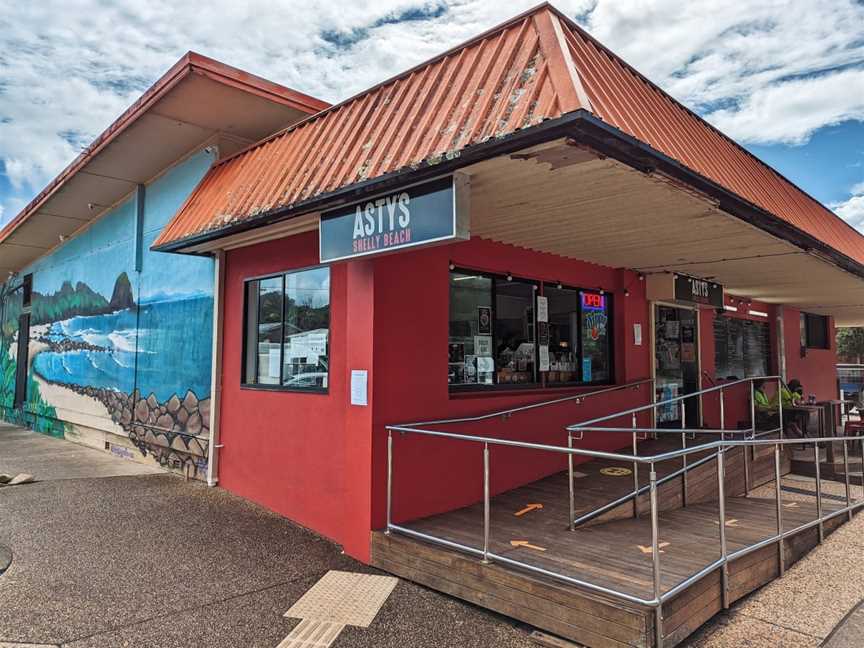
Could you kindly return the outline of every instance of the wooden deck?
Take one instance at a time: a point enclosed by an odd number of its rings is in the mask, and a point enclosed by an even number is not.
[[[484,565],[475,557],[406,537],[375,532],[373,539],[372,563],[397,575],[508,615],[591,647],[654,646],[652,608],[631,604],[520,569],[501,565]],[[646,599],[653,598],[650,521],[643,515],[634,519],[632,503],[620,506],[601,522],[569,532],[566,472],[492,497],[489,551],[521,562]],[[664,592],[720,557],[716,462],[712,461],[694,470],[688,477],[687,506],[682,507],[684,487],[680,478],[669,482],[659,490],[662,587]],[[744,451],[727,456],[726,535],[730,553],[770,537],[776,532],[775,500],[744,497]],[[720,574],[716,570],[663,605],[665,646],[677,644],[722,608]],[[404,524],[407,528],[475,548],[482,547],[482,503]],[[599,472],[611,462],[596,461],[578,466],[576,514],[591,510],[632,489],[633,475],[615,477]],[[729,564],[729,603],[779,576],[778,549],[774,543]],[[764,449],[747,455],[752,486],[773,480],[773,449]],[[816,518],[816,501],[789,502],[783,508],[784,530],[791,530]],[[816,527],[785,539],[787,566],[798,560],[819,541]],[[646,442],[644,454],[669,446],[667,442]],[[825,513],[842,508],[836,500],[822,499]],[[827,534],[842,523],[846,516],[837,516],[824,526]],[[514,514],[536,502],[544,506],[518,516]],[[667,474],[677,466],[667,466],[661,474]],[[640,513],[648,503],[640,503]]]

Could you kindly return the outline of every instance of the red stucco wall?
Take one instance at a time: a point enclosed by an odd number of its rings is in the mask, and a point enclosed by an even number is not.
[[[317,234],[312,233],[229,252],[226,259],[223,371],[220,484],[342,544],[350,555],[368,561],[369,531],[385,523],[387,424],[479,414],[586,390],[514,391],[452,395],[447,387],[448,275],[450,261],[458,266],[608,291],[614,295],[615,374],[619,385],[651,375],[650,310],[638,275],[476,239],[472,241],[333,265],[331,272],[331,365],[329,394],[295,393],[241,388],[243,279],[318,264]],[[478,444],[407,435],[394,435],[394,520],[401,521],[475,502],[482,495],[482,449]],[[638,391],[627,390],[578,404],[568,403],[485,423],[444,427],[453,431],[559,445],[566,444],[565,425],[646,403],[650,398],[647,386]],[[491,450],[492,492],[502,491],[565,468],[565,456],[498,447]],[[798,358],[798,311],[785,309],[788,376],[798,378],[821,399],[835,394],[834,351],[809,351],[805,359]],[[700,313],[702,369],[714,376],[713,310]],[[349,378],[351,369],[369,370],[369,407],[349,406]],[[629,436],[594,435],[581,442],[580,447],[612,449],[629,447]],[[727,405],[727,427],[747,416],[747,395],[731,393]],[[716,417],[716,401],[705,400],[706,424]],[[642,346],[634,345],[633,324],[642,324]],[[774,308],[758,304],[760,310],[769,310],[773,330]]]
[[[449,262],[461,267],[563,283],[577,287],[602,288],[614,294],[614,316],[616,376],[620,384],[649,376],[650,363],[648,307],[644,297],[644,285],[635,273],[620,271],[481,240],[376,259],[375,421],[373,523],[378,528],[385,522],[386,424],[436,418],[447,418],[489,412],[556,396],[556,392],[536,393],[517,391],[495,394],[450,394],[446,379],[449,296],[448,282]],[[476,501],[482,494],[482,449],[480,445],[408,435],[394,437],[394,519],[398,521],[449,509]],[[566,445],[565,425],[648,402],[650,390],[645,386],[640,392],[626,391],[576,404],[558,405],[502,420],[445,427],[441,429],[558,445]],[[495,447],[491,448],[491,482],[493,492],[504,490],[565,468],[564,455]],[[611,449],[629,445],[629,436],[596,434],[582,442],[581,447]],[[633,323],[642,324],[643,346],[633,345]]]

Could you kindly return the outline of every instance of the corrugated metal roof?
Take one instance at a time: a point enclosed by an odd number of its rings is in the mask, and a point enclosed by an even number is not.
[[[439,57],[306,120],[221,163],[213,169],[153,245],[157,246],[215,229],[349,185],[427,161],[456,155],[465,147],[526,128],[582,107],[575,85],[568,79],[562,30],[556,13],[536,10]]]
[[[153,245],[158,247],[212,232],[353,184],[424,163],[458,155],[465,147],[517,132],[582,108],[737,195],[822,241],[856,261],[864,263],[864,238],[829,210],[669,96],[549,5],[542,5],[453,50],[316,115],[215,166]]]

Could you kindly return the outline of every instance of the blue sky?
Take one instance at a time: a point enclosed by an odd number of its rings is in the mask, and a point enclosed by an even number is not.
[[[191,49],[329,101],[338,101],[430,57],[536,4],[536,0],[361,0],[314,3],[298,0],[211,1],[204,21],[196,4],[159,0],[136,4],[87,0],[28,3],[0,0],[0,225],[10,219],[85,146],[183,54]],[[717,0],[564,0],[554,3],[639,70],[860,229],[864,229],[864,4],[861,0],[792,1],[756,0],[740,3]]]

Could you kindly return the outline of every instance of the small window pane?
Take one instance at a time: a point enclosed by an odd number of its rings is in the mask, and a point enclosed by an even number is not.
[[[257,383],[262,384],[279,384],[280,373],[281,349],[280,343],[282,326],[282,276],[258,281],[258,335],[257,340],[258,362]]]
[[[315,269],[289,274],[285,276],[285,322],[283,370],[283,385],[296,389],[323,389],[328,387],[330,303],[330,280],[328,267]]]
[[[553,385],[580,381],[579,342],[579,332],[580,328],[579,309],[580,292],[576,290],[547,285],[544,288],[544,295],[547,299],[549,315],[549,370],[545,373],[546,383]]]
[[[770,331],[768,323],[720,316],[714,319],[715,353],[715,370],[717,378],[732,379],[769,375],[770,363]]]
[[[494,352],[492,338],[494,328],[492,306],[492,280],[487,277],[453,271],[450,275],[450,303],[448,353],[448,384],[454,385],[469,384],[493,384],[495,365],[493,357]]]
[[[495,365],[497,369],[497,382],[500,384],[537,382],[536,366],[534,305],[535,301],[535,284],[517,280],[508,281],[503,278],[495,278],[495,321],[494,325]]]
[[[600,382],[609,380],[611,376],[610,349],[610,328],[611,295],[582,291],[582,325],[581,329],[582,359],[581,373],[583,382]]]

